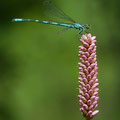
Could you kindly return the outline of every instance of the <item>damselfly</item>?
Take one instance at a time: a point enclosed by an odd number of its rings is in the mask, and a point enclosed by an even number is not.
[[[67,15],[62,11],[61,10],[57,8],[58,9],[57,12],[59,12],[61,16],[61,18],[63,18],[71,22],[72,23],[63,23],[50,21],[44,20],[38,20],[28,19],[16,18],[11,21],[16,22],[32,22],[41,23],[55,25],[67,27],[66,28],[62,30],[64,31],[70,28],[74,28],[79,30],[79,33],[77,35],[82,33],[83,32],[88,32],[86,30],[90,28],[90,27],[87,23],[86,25],[80,24],[80,23],[75,21]]]

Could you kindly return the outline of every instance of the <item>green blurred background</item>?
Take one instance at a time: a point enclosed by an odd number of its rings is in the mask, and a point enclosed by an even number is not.
[[[72,29],[60,34],[56,34],[65,27],[56,26],[34,23],[13,23],[10,21],[14,18],[28,18],[39,19],[44,18],[43,11],[40,6],[42,0],[1,0],[0,3],[0,120],[84,120],[83,116],[79,110],[79,105],[77,96],[78,94],[78,79],[78,66],[77,64],[79,60],[77,56],[78,54],[78,47],[80,44],[79,40],[75,36],[79,31]],[[97,37],[97,55],[99,71],[99,76],[98,76],[100,84],[100,91],[99,95],[100,97],[98,109],[101,111],[93,120],[116,120],[120,119],[119,115],[120,113],[120,95],[119,91],[120,85],[119,70],[120,62],[120,35],[119,31],[120,25],[120,13],[119,0],[60,0],[56,0],[55,3],[66,13],[74,19],[79,22],[83,24],[91,24],[91,28],[90,32]]]

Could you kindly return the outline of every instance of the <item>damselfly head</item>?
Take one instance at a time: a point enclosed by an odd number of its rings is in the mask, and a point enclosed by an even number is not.
[[[86,29],[90,29],[90,25],[88,24],[85,25]]]

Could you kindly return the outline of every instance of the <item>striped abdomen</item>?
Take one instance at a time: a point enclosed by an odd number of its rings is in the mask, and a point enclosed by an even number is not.
[[[73,28],[74,28],[74,25],[71,24],[61,23],[54,22],[46,21],[35,20],[29,19],[14,19],[11,21],[16,22],[33,22],[40,23],[49,24],[63,26]]]

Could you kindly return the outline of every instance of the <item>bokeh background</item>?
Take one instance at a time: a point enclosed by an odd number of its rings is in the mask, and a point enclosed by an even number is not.
[[[14,23],[10,21],[14,18],[23,18],[44,19],[43,13],[43,9],[41,9],[41,0],[1,0],[0,3],[0,120],[85,120],[79,110],[79,105],[77,96],[78,94],[78,66],[77,64],[79,60],[77,56],[78,54],[78,47],[80,44],[79,40],[76,38],[77,30],[71,29],[59,35],[60,34],[56,34],[65,27],[54,26],[36,23]],[[99,71],[99,76],[98,76],[100,84],[100,91],[99,95],[100,97],[98,109],[101,111],[93,120],[116,120],[120,119],[120,89],[120,35],[119,31],[120,25],[120,13],[119,0],[59,0],[53,1],[66,13],[74,19],[79,22],[83,24],[91,24],[91,28],[90,32],[97,37],[97,55]]]

